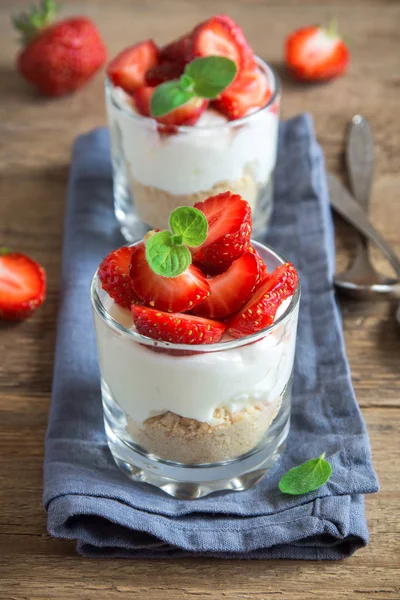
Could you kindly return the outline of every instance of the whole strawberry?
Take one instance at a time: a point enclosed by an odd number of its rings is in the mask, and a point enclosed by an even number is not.
[[[24,47],[18,56],[17,63],[18,68],[22,75],[35,86],[43,94],[49,96],[61,96],[72,92],[85,84],[105,62],[107,57],[106,48],[98,31],[91,20],[85,17],[75,17],[52,23],[55,14],[57,10],[53,0],[43,0],[39,9],[35,7],[13,19],[14,25],[21,34]]]

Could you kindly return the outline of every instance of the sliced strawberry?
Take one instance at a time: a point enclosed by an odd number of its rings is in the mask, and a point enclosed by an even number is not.
[[[150,103],[154,88],[149,86],[142,86],[134,91],[132,94],[136,107],[139,113],[143,116],[150,117]]]
[[[179,79],[183,72],[184,68],[184,64],[178,62],[162,61],[160,63],[151,69],[146,73],[146,84],[154,87],[166,81],[175,79]]]
[[[252,64],[254,60],[253,54],[240,27],[231,19],[225,15],[217,15],[197,26],[192,33],[189,45],[189,50],[190,58],[202,57],[211,55],[224,56],[234,61],[237,67],[238,73],[244,68]]]
[[[179,63],[184,66],[190,59],[189,52],[190,38],[190,34],[188,34],[162,47],[160,53],[160,61],[166,61],[174,63]]]
[[[160,340],[178,344],[209,344],[219,342],[226,328],[225,324],[219,322],[181,313],[168,313],[142,306],[132,305],[131,309],[135,327],[140,334],[156,340]]]
[[[251,295],[256,285],[259,273],[258,264],[255,254],[249,252],[235,260],[233,262],[224,273],[212,278],[208,279],[211,292],[209,297],[204,300],[193,309],[193,313],[200,316],[221,319],[226,319],[234,314],[243,307]]]
[[[231,120],[237,119],[264,107],[270,99],[272,94],[268,81],[265,75],[256,67],[243,71],[228,88],[214,102],[214,106]]]
[[[148,40],[127,48],[118,54],[109,64],[107,68],[107,74],[115,86],[119,86],[129,93],[131,93],[138,88],[145,85],[145,77],[147,72],[158,64],[159,56],[159,49],[152,40]]]
[[[156,118],[157,122],[164,126],[160,131],[167,133],[167,132],[174,133],[176,126],[185,125],[194,125],[209,104],[208,100],[195,97],[164,116]],[[137,110],[144,116],[150,116],[150,107],[151,97],[155,88],[149,86],[145,86],[138,89],[132,94],[134,99]]]
[[[211,197],[202,202],[196,204],[195,207],[204,213],[208,222],[208,235],[206,240],[201,246],[192,249],[193,261],[205,267],[226,268],[237,258],[248,251],[252,229],[251,220],[251,209],[249,205],[240,195],[227,191]]]
[[[0,253],[0,319],[15,321],[23,320],[31,316],[36,309],[41,305],[45,298],[46,288],[46,275],[44,269],[36,262],[27,256],[21,253],[2,250]]]
[[[257,250],[252,246],[249,247],[249,252],[253,253],[256,258],[258,267],[258,271],[257,284],[264,280],[268,275],[268,271],[266,266],[263,260]]]
[[[194,125],[198,120],[209,104],[208,100],[200,98],[194,97],[184,104],[178,107],[166,115],[157,118],[158,122],[165,125],[177,126],[184,125]]]
[[[133,288],[129,273],[131,259],[134,249],[133,247],[126,247],[124,246],[112,252],[105,257],[99,266],[98,275],[104,289],[116,303],[125,308],[129,308],[133,302],[140,302],[139,298]]]
[[[319,81],[328,80],[343,74],[347,69],[350,58],[349,50],[342,39],[338,34],[335,28],[331,26],[325,28],[318,26],[308,26],[295,31],[286,39],[285,53],[285,57],[288,68],[295,78],[305,81]]]
[[[259,285],[254,294],[243,308],[230,322],[228,328],[228,333],[233,337],[238,338],[252,334],[265,328],[273,323],[278,308],[282,302],[293,294],[298,284],[298,277],[295,267],[290,263],[286,263],[280,266],[263,281]]]
[[[145,255],[145,246],[142,242],[134,247],[130,267],[130,274],[134,290],[145,305],[167,312],[182,312],[191,309],[210,294],[210,287],[206,278],[200,270],[196,266],[191,265],[179,276],[172,278],[167,278],[157,274],[150,268]]]

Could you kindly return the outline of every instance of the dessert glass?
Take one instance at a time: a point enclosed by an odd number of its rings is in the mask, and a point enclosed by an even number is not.
[[[102,289],[96,272],[92,281],[91,294],[99,357],[105,429],[110,450],[118,467],[133,480],[149,483],[178,498],[195,499],[220,490],[244,490],[254,485],[262,478],[282,452],[290,428],[291,388],[300,292],[298,287],[285,309],[270,327],[244,338],[207,345],[184,345],[152,340],[123,325],[124,319],[115,320],[106,308],[108,295]],[[253,242],[270,272],[287,260],[269,247]]]
[[[273,179],[277,150],[280,98],[279,80],[271,68],[257,57],[258,68],[267,76],[273,94],[266,106],[245,117],[232,121],[223,121],[219,118],[208,120],[207,124],[195,126],[179,126],[169,133],[153,119],[142,116],[132,111],[127,103],[125,94],[106,80],[105,89],[111,140],[115,213],[123,234],[129,242],[139,240],[149,228],[167,229],[169,214],[178,206],[194,204],[220,192],[228,190],[241,195],[251,205],[253,218],[253,234],[255,238],[264,234],[271,215],[273,202]]]

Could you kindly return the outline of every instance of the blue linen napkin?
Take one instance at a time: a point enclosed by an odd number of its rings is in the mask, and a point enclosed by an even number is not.
[[[217,494],[194,501],[177,500],[146,484],[132,483],[116,467],[107,446],[103,425],[96,347],[89,294],[90,280],[102,257],[122,243],[113,212],[112,181],[108,131],[100,128],[79,138],[74,147],[69,183],[63,254],[61,300],[59,315],[53,389],[44,463],[44,501],[48,514],[48,531],[52,536],[77,540],[77,550],[85,556],[124,557],[178,557],[196,555],[231,558],[339,559],[350,555],[369,541],[362,494],[378,491],[378,482],[372,466],[367,432],[352,389],[338,312],[331,283],[334,266],[334,250],[331,219],[322,153],[315,139],[310,115],[302,115],[281,125],[275,185],[275,208],[267,241],[294,262],[300,273],[302,290],[294,382],[292,426],[286,451],[267,476],[253,489],[243,492]],[[278,482],[284,472],[303,461],[320,455],[325,450],[334,471],[330,481],[320,489],[303,496],[291,497],[279,493]]]

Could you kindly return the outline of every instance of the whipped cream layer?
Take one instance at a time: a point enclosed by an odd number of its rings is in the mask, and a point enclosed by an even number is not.
[[[288,321],[257,342],[232,349],[187,356],[176,356],[161,351],[157,352],[112,329],[95,313],[95,318],[100,364],[102,375],[116,401],[132,420],[143,423],[147,418],[170,411],[181,416],[216,425],[219,421],[212,417],[216,408],[223,408],[232,413],[241,411],[250,404],[280,402],[280,397],[291,376],[295,349],[297,317],[298,306]],[[109,314],[127,328],[133,328],[133,321],[129,311],[118,306],[104,293],[103,305]],[[290,303],[290,298],[280,306],[276,319],[285,312]]]
[[[195,125],[183,131],[167,135],[159,133],[156,121],[136,114],[131,98],[120,87],[112,88],[107,104],[114,155],[125,157],[129,174],[135,180],[144,185],[178,195],[205,192],[220,182],[236,182],[241,180],[244,175],[249,176],[259,185],[265,185],[272,173],[276,160],[278,128],[278,115],[268,110],[255,111],[246,121],[236,124],[212,109],[207,109]]]

